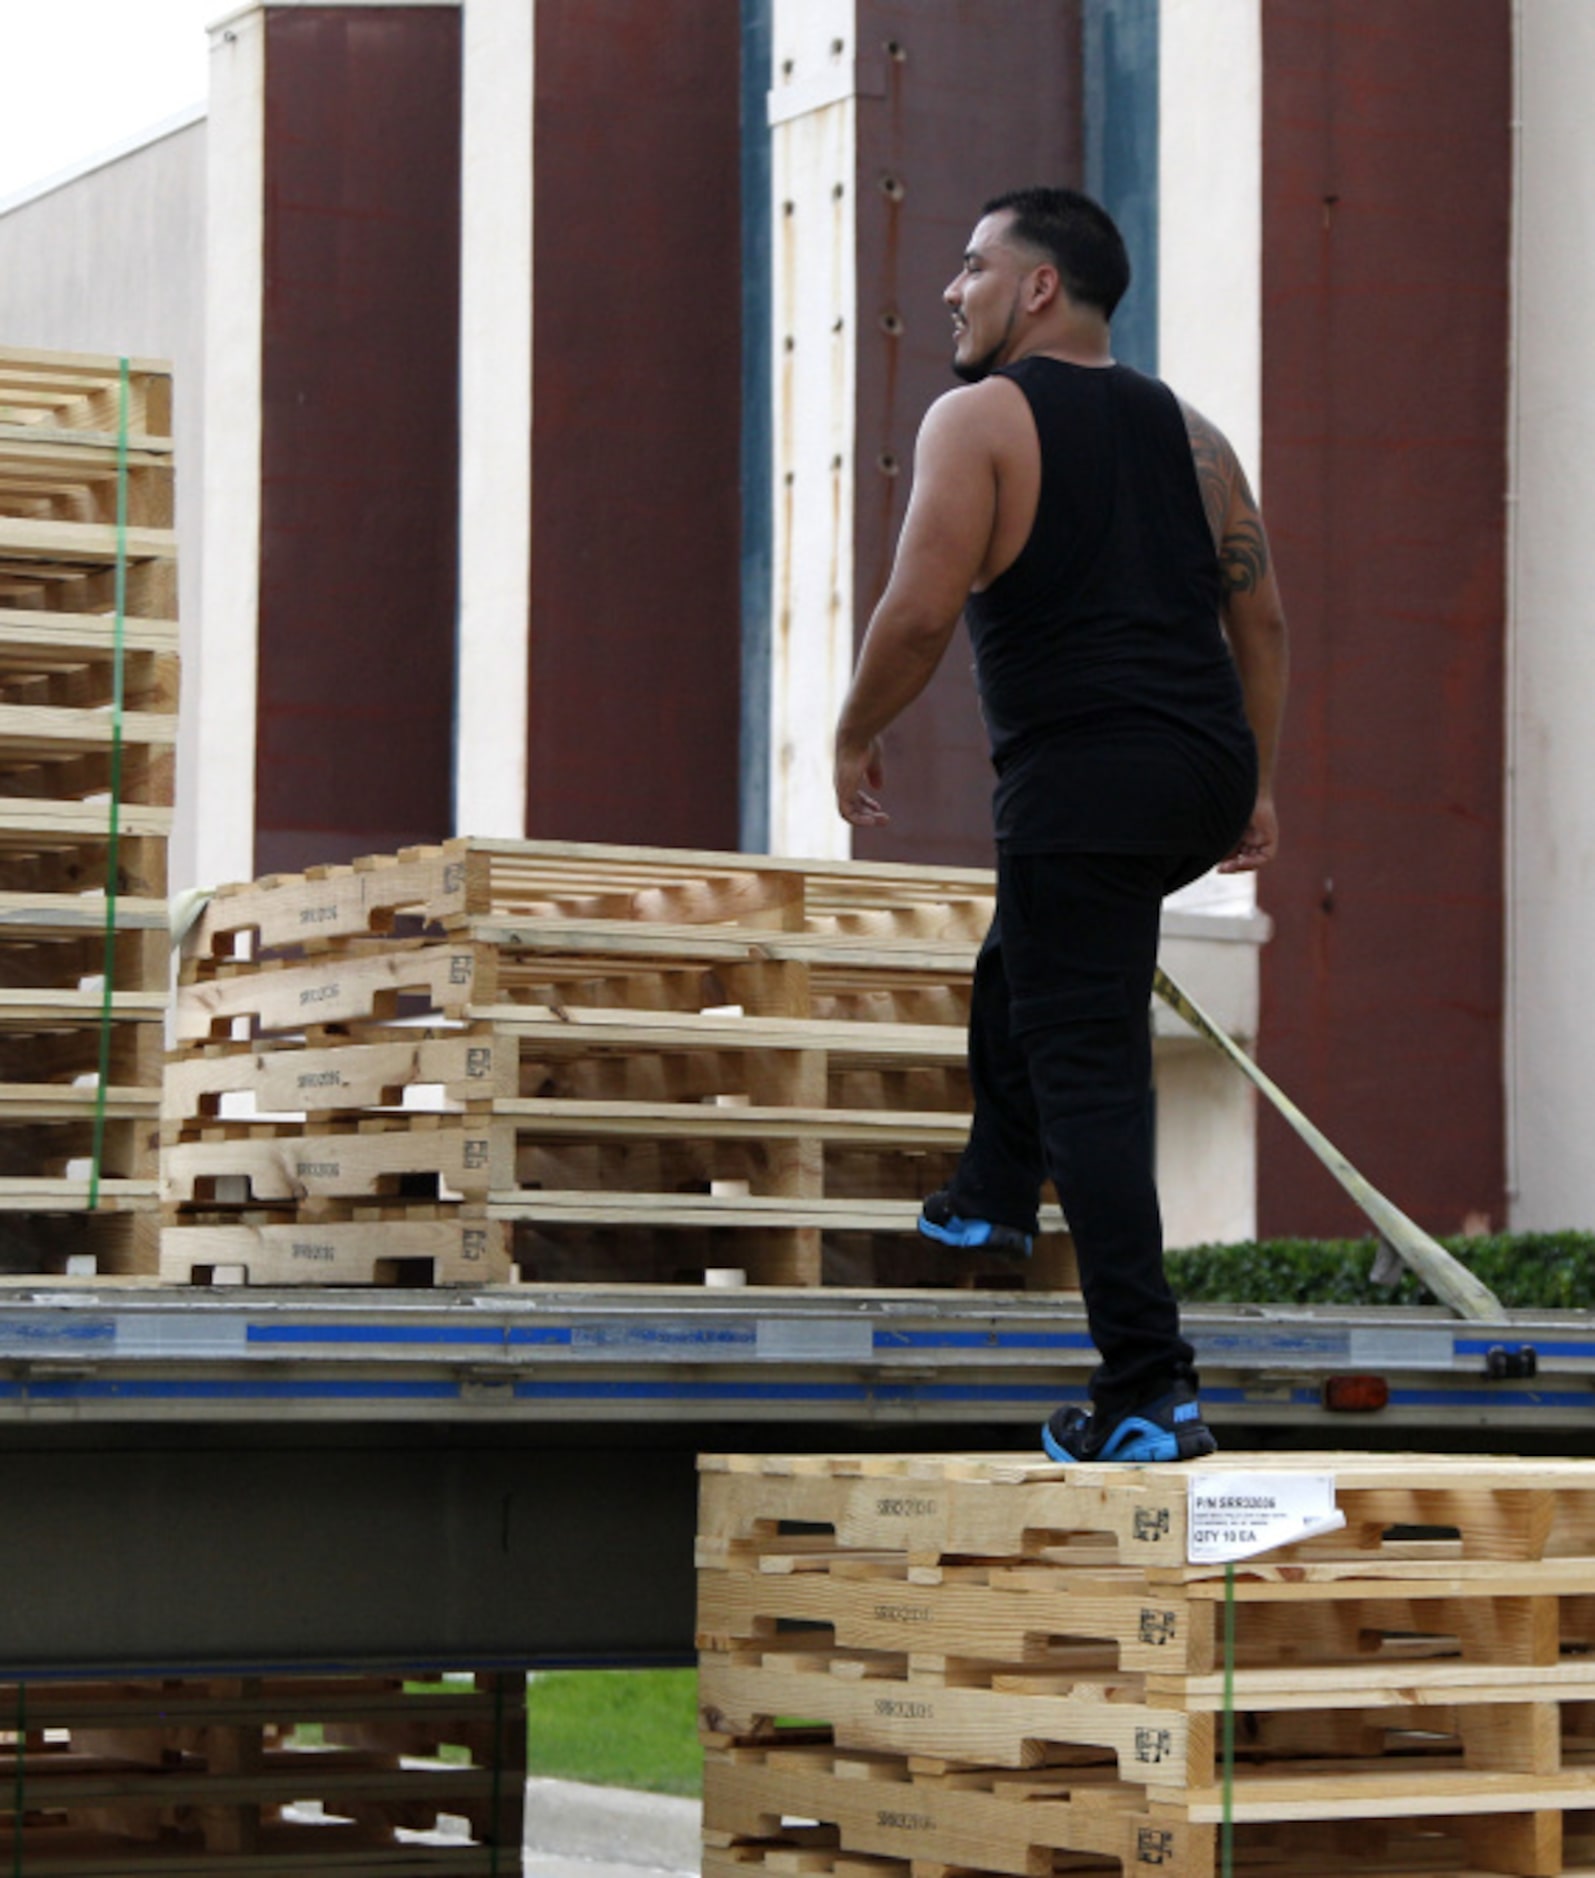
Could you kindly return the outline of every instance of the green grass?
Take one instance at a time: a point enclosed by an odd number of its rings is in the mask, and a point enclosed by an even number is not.
[[[635,1671],[601,1670],[544,1672],[531,1677],[528,1688],[528,1772],[534,1776],[558,1778],[692,1797],[700,1795],[702,1760],[697,1735],[697,1681],[695,1669]]]

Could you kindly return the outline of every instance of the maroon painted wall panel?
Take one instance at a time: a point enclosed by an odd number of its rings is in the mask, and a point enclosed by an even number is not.
[[[533,461],[528,833],[537,837],[736,848],[740,701],[740,16],[731,0],[538,0],[536,53]]]
[[[1508,0],[1264,0],[1263,496],[1292,631],[1295,669],[1280,790],[1283,850],[1260,887],[1277,932],[1263,954],[1262,1062],[1377,1185],[1433,1231],[1502,1220],[1504,1196],[1502,1057],[1503,704],[1511,49]],[[1265,1114],[1260,1143],[1260,1228],[1266,1233],[1358,1233],[1365,1221],[1274,1117]]]
[[[274,873],[450,834],[456,573],[460,62],[459,9],[327,8],[268,12],[266,40],[264,410],[256,835],[256,871]]]
[[[1041,182],[1080,185],[1082,160],[1079,0],[1031,0],[1022,8],[993,8],[988,0],[860,0],[858,58],[867,83],[884,95],[861,98],[858,109],[858,278],[855,612],[860,638],[885,584],[909,491],[915,437],[926,407],[950,386],[951,328],[941,292],[956,270],[983,201],[1007,188]],[[945,864],[991,865],[990,797],[993,779],[963,628],[926,693],[885,737],[891,824],[883,830],[855,832],[859,857]],[[902,330],[893,334],[883,322],[895,316]]]

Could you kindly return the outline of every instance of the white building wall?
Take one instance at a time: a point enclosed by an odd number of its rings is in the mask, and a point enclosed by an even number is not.
[[[1236,450],[1261,500],[1261,0],[1161,0],[1159,19],[1160,108],[1159,139],[1159,374],[1225,433]],[[1256,905],[1255,877],[1211,875],[1184,891],[1177,904],[1242,912]]]
[[[851,852],[851,829],[837,815],[830,779],[832,732],[850,681],[854,650],[853,568],[856,402],[856,22],[854,0],[774,0],[772,125],[773,387],[774,495],[770,761],[770,849],[777,854],[845,859]]]
[[[1595,1015],[1579,989],[1595,949],[1595,536],[1595,330],[1589,315],[1595,292],[1595,125],[1588,86],[1595,69],[1595,9],[1585,0],[1535,0],[1517,9],[1518,109],[1508,620],[1507,1009],[1506,1058],[1510,1219],[1521,1230],[1595,1225]]]
[[[470,0],[463,21],[459,594],[455,826],[476,835],[517,838],[525,833],[527,795],[533,359],[533,120],[536,0]]]
[[[1159,16],[1159,374],[1225,432],[1258,489],[1261,451],[1261,268],[1262,56],[1260,0],[1161,0]],[[1177,1246],[1251,1238],[1256,1230],[1256,1096],[1249,1084],[1209,1048],[1193,1043],[1157,1053],[1158,1169],[1168,1243]],[[1249,1046],[1256,1037],[1260,943],[1268,928],[1256,913],[1256,877],[1210,874],[1175,897],[1165,922],[1164,965],[1184,984],[1187,973],[1211,982],[1212,1014]],[[1228,936],[1195,950],[1192,919],[1204,913]],[[1185,987],[1206,1003],[1195,981]]]
[[[42,188],[0,202],[0,345],[166,360],[173,366],[179,590],[184,707],[180,717],[174,827],[169,857],[171,887],[178,890],[196,879],[199,645],[204,457],[203,390],[205,365],[204,279],[206,126],[202,114],[190,113]]]
[[[205,412],[209,448],[204,510],[210,547],[204,570],[199,679],[189,696],[199,705],[197,741],[202,810],[196,835],[199,882],[205,886],[253,878],[263,409],[265,13],[260,8],[242,8],[213,27],[207,194],[207,244],[201,288],[209,319]]]

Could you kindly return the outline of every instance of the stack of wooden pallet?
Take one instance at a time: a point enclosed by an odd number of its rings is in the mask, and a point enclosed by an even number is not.
[[[525,1678],[506,1675],[465,1684],[380,1678],[249,1676],[226,1679],[128,1679],[111,1684],[54,1682],[0,1687],[0,1841],[13,1868],[34,1878],[124,1878],[132,1871],[158,1878],[239,1873],[373,1874],[373,1878],[456,1878],[520,1869],[525,1783]]]
[[[1595,1464],[1464,1457],[1222,1456],[1194,1467],[1056,1467],[1006,1458],[708,1458],[703,1462],[700,1624],[707,1878],[829,1872],[883,1878],[935,1869],[1014,1874],[1142,1870],[1198,1878],[1232,1869],[1250,1874],[1590,1874],[1595,1859]],[[1189,1496],[1220,1470],[1234,1505],[1259,1472],[1330,1475],[1345,1528],[1229,1566],[1188,1563]]]
[[[0,1271],[153,1270],[156,1256],[156,1142],[168,972],[165,905],[178,683],[170,375],[164,367],[134,362],[124,382],[120,360],[0,350],[0,1267]],[[115,845],[114,933],[106,929]],[[100,1180],[87,1171],[98,1135]],[[97,1079],[107,1042],[103,1108]],[[124,711],[115,710],[119,661]]]
[[[914,1231],[919,1199],[947,1179],[968,1126],[964,1031],[973,958],[990,913],[991,876],[974,870],[801,863],[749,856],[462,839],[440,847],[223,890],[212,901],[186,952],[176,1010],[179,1051],[166,1080],[162,1274],[179,1282],[236,1270],[255,1282],[403,1280],[414,1261],[425,1280],[664,1281],[729,1272],[766,1284],[1070,1283],[1073,1271],[1065,1235],[1044,1239],[1027,1277],[946,1257]]]

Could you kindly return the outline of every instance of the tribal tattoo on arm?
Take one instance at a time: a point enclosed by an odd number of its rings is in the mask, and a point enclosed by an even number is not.
[[[1269,549],[1261,518],[1243,472],[1237,467],[1236,494],[1240,511],[1231,513],[1218,547],[1221,572],[1227,594],[1256,592],[1269,569]]]
[[[1234,450],[1222,433],[1198,412],[1181,401],[1190,440],[1202,501],[1217,552],[1226,594],[1255,593],[1269,570],[1269,549],[1259,510]]]

